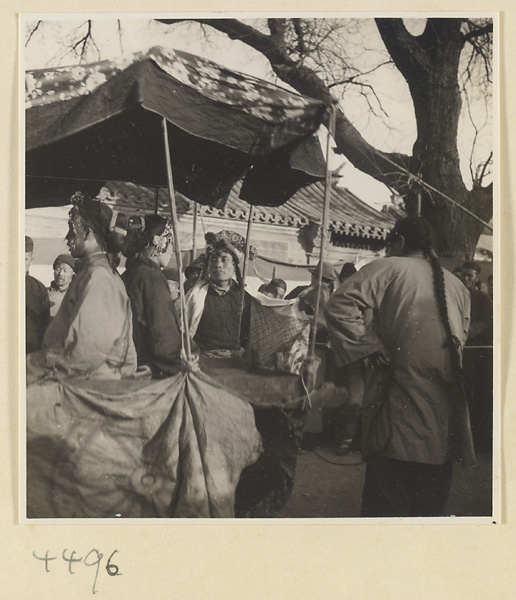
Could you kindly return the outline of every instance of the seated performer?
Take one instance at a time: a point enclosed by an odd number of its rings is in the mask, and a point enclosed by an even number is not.
[[[41,352],[30,355],[27,360],[28,383],[43,376],[52,374],[57,377],[87,376],[91,378],[118,378],[133,374],[136,369],[136,354],[132,338],[132,317],[130,303],[122,281],[108,259],[107,252],[114,252],[112,245],[112,231],[113,213],[110,207],[97,200],[92,200],[77,192],[72,198],[73,206],[69,214],[69,230],[66,239],[72,258],[79,259],[78,274],[72,281],[59,311],[50,324],[46,331]]]
[[[50,301],[50,316],[54,317],[57,313],[60,307],[62,301],[71,281],[75,274],[75,260],[70,254],[60,254],[55,260],[53,264],[54,278],[48,289],[48,293]]]
[[[240,312],[242,293],[241,287],[242,277],[240,271],[240,255],[244,240],[237,234],[223,231],[218,234],[206,234],[207,245],[206,254],[207,274],[194,285],[187,294],[187,312],[190,328],[190,335],[197,344],[204,355],[227,356],[240,352],[247,343],[250,315],[250,299],[247,293],[244,294],[244,305],[241,318]],[[237,250],[235,243],[240,246]]]
[[[133,336],[139,364],[149,366],[154,378],[163,378],[177,373],[180,369],[181,335],[176,311],[174,307],[167,280],[161,268],[168,265],[173,250],[171,225],[167,220],[157,215],[147,215],[144,219],[144,229],[134,235],[126,253],[131,259],[122,277],[131,302],[133,317]]]
[[[233,517],[235,490],[241,471],[257,459],[262,448],[251,405],[220,385],[214,385],[198,370],[183,370],[173,377],[151,381],[140,377],[142,370],[136,371],[137,358],[133,340],[131,305],[122,280],[116,273],[106,254],[124,246],[125,252],[141,227],[132,229],[130,220],[100,202],[75,196],[67,239],[72,257],[80,259],[78,272],[45,336],[42,352],[30,355],[26,404],[27,448],[27,517],[32,518]],[[169,235],[157,235],[150,238],[151,245],[166,252],[170,242]],[[147,367],[142,374],[151,374]]]

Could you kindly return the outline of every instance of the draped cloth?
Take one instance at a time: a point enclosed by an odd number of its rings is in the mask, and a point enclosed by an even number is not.
[[[299,374],[308,352],[310,325],[309,317],[300,309],[298,300],[288,301],[268,298],[260,293],[257,298],[252,297],[249,339],[249,348],[252,362],[262,367],[286,372],[294,374]]]
[[[59,377],[75,377],[80,375],[96,378],[110,379],[131,376],[137,369],[137,359],[133,341],[132,316],[130,302],[120,276],[114,272],[104,252],[89,256],[83,260],[78,273],[71,282],[58,312],[46,330],[41,353],[28,357],[28,371],[33,371],[32,367],[40,368],[45,373],[57,372]]]
[[[299,374],[304,360],[308,352],[308,342],[310,325],[308,315],[299,309],[298,301],[288,301],[268,298],[258,293],[258,297],[250,297],[250,318],[248,340],[248,353],[254,366],[283,371],[294,374]],[[209,286],[208,281],[200,281],[193,286],[186,296],[186,317],[188,321],[190,337],[194,338],[203,313]]]
[[[33,518],[233,517],[235,491],[242,470],[257,459],[261,451],[261,438],[256,428],[253,410],[247,402],[202,373],[184,370],[171,378],[149,382],[131,378],[107,381],[76,379],[52,381],[29,386],[27,392],[27,517]]]

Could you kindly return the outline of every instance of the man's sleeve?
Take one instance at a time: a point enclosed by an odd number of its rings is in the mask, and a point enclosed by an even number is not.
[[[334,353],[339,364],[344,365],[358,361],[379,351],[384,347],[377,335],[372,324],[372,315],[376,306],[376,301],[374,288],[369,277],[362,272],[346,280],[330,298],[326,306],[325,313],[326,321]]]

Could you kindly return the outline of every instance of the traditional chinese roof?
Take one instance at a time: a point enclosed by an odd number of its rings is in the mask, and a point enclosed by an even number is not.
[[[394,221],[390,215],[386,215],[369,206],[346,188],[340,187],[334,184],[331,191],[330,202],[330,232],[337,234],[361,236],[368,238],[384,239],[387,233],[392,227]],[[254,207],[253,222],[290,227],[302,227],[311,223],[321,224],[325,191],[325,182],[316,182],[301,189],[288,201],[284,205],[276,207]],[[204,209],[205,214],[240,220],[247,220],[249,207],[246,202],[242,201],[238,196],[238,183],[231,191],[225,208],[221,211],[208,207]]]
[[[396,220],[391,215],[382,213],[369,206],[347,189],[334,184],[331,191],[330,204],[330,230],[334,245],[346,245],[354,241],[360,246],[368,245],[366,240],[382,242]],[[297,191],[292,198],[279,207],[254,207],[253,223],[276,226],[300,228],[311,223],[321,224],[324,199],[324,183],[316,182]],[[108,182],[99,197],[123,211],[147,213],[156,211],[156,201],[158,211],[165,214],[169,212],[167,189],[150,189],[126,183]],[[202,208],[204,216],[247,222],[250,204],[239,198],[240,183],[237,183],[230,192],[226,206],[222,209],[208,206]],[[193,214],[192,203],[181,194],[177,194],[176,201],[179,215]]]

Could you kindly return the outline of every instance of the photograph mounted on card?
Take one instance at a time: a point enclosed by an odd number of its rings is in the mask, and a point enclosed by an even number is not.
[[[25,297],[22,412],[21,519],[23,523],[99,522],[190,522],[194,519],[301,521],[436,523],[491,523],[500,520],[500,493],[498,348],[499,316],[492,311],[498,300],[498,127],[497,18],[495,14],[395,14],[386,16],[341,14],[268,19],[266,15],[166,19],[161,15],[23,15],[21,22],[24,117],[20,243],[25,249],[25,277],[19,291]]]

